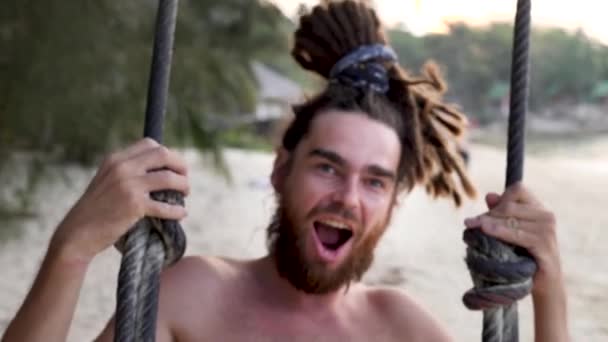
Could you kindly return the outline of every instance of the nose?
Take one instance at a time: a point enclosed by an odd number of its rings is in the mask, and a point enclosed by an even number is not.
[[[360,198],[359,191],[357,185],[357,180],[353,178],[345,180],[340,188],[336,190],[335,196],[337,201],[341,202],[345,208],[351,209],[355,209],[359,207],[360,203]]]

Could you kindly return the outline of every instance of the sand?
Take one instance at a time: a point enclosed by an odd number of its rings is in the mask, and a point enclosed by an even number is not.
[[[608,162],[601,160],[601,153],[585,157],[578,153],[576,158],[562,155],[532,156],[526,160],[526,184],[557,214],[559,238],[568,293],[570,325],[573,341],[608,341],[608,250],[608,212],[605,199],[608,187]],[[405,199],[395,214],[392,224],[378,247],[375,263],[363,280],[369,283],[382,283],[402,287],[446,324],[458,341],[480,341],[481,313],[468,311],[461,303],[461,295],[472,285],[463,260],[465,247],[461,240],[464,217],[485,211],[482,200],[473,201],[458,211],[447,201],[433,201],[417,189]],[[190,215],[183,223],[189,239],[187,254],[223,255],[238,258],[250,258],[265,254],[264,229],[274,208],[274,198],[267,179],[272,165],[272,155],[230,149],[226,155],[234,180],[229,184],[212,172],[207,162],[191,151],[185,151],[191,171],[192,195],[186,200]],[[70,185],[59,181],[45,184],[39,195],[43,202],[40,218],[27,223],[22,237],[0,245],[0,335],[23,299],[37,271],[51,233],[62,217],[82,192],[92,175],[92,171],[68,167],[57,170],[71,180]],[[114,309],[116,284],[120,255],[112,248],[98,256],[89,269],[68,341],[91,341],[102,328]],[[472,149],[471,173],[481,193],[501,190],[503,186],[505,157],[503,152],[492,148],[475,145]],[[529,298],[520,303],[521,341],[533,341],[531,304]]]

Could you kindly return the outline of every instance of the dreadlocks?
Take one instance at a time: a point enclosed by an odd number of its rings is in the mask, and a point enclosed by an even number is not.
[[[328,109],[335,109],[361,112],[370,117],[388,125],[396,131],[401,143],[402,149],[397,173],[399,189],[409,191],[417,184],[425,186],[428,193],[435,197],[451,197],[457,206],[461,204],[463,195],[475,197],[475,190],[465,171],[462,159],[455,148],[455,142],[465,129],[466,119],[464,115],[440,101],[447,88],[435,63],[426,63],[420,78],[412,78],[396,61],[375,60],[376,65],[380,65],[388,78],[387,91],[379,91],[366,87],[353,86],[352,82],[336,82],[331,70],[343,58],[362,46],[388,46],[388,39],[374,10],[365,3],[354,0],[340,1],[324,1],[300,18],[300,26],[296,32],[292,56],[305,69],[312,71],[330,81],[321,93],[304,103],[294,107],[295,118],[283,136],[282,145],[287,151],[292,151],[306,134],[314,117]]]

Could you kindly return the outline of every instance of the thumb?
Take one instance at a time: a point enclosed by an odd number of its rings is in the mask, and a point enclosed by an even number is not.
[[[501,197],[499,194],[493,192],[489,192],[485,197],[485,200],[489,210],[493,209],[500,201]]]

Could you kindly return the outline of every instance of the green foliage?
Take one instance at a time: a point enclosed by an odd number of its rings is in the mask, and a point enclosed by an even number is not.
[[[595,100],[603,98],[608,98],[608,80],[602,80],[595,86],[590,96],[590,100]]]
[[[63,160],[89,164],[101,154],[139,138],[142,132],[156,5],[156,1],[102,1],[70,0],[59,2],[41,2],[9,0],[3,7],[0,17],[0,77],[4,81],[0,85],[0,150],[4,152],[15,150],[42,151]],[[249,64],[260,54],[286,50],[286,36],[276,29],[284,18],[274,6],[256,1],[242,0],[180,0],[170,94],[166,118],[165,133],[167,144],[195,145],[203,149],[217,148],[217,140],[204,129],[206,113],[231,114],[250,111],[256,103],[256,84]]]
[[[0,183],[5,184],[10,170],[12,155],[21,151],[45,157],[43,165],[53,162],[74,162],[91,166],[100,156],[134,141],[142,135],[157,2],[146,0],[117,1],[109,0],[83,0],[49,1],[6,0],[0,12],[0,140]],[[288,50],[285,19],[276,7],[266,2],[251,0],[181,0],[179,4],[172,69],[172,76],[165,123],[165,144],[174,147],[194,146],[209,153],[219,171],[229,177],[220,150],[221,134],[209,128],[207,116],[251,112],[256,104],[257,86],[250,66],[252,61],[267,56],[283,54]],[[25,179],[26,185],[9,194],[5,202],[0,201],[0,221],[5,222],[29,213],[31,194],[40,180],[36,173]]]
[[[242,127],[228,130],[222,133],[221,138],[223,145],[236,148],[257,150],[269,152],[273,150],[272,144],[266,139],[256,134],[250,129]]]
[[[460,104],[468,114],[484,121],[491,121],[497,118],[496,100],[498,95],[504,93],[504,84],[509,85],[510,75],[513,26],[509,23],[496,23],[483,27],[471,27],[461,23],[451,23],[447,34],[433,34],[417,38],[407,31],[399,30],[390,30],[389,36],[401,59],[401,63],[416,74],[426,60],[433,59],[441,65],[450,85],[448,98]],[[530,104],[532,111],[558,103],[571,103],[588,101],[592,92],[597,89],[602,80],[608,79],[608,47],[591,39],[580,32],[571,33],[560,29],[538,29],[534,28],[531,38],[531,89]]]

